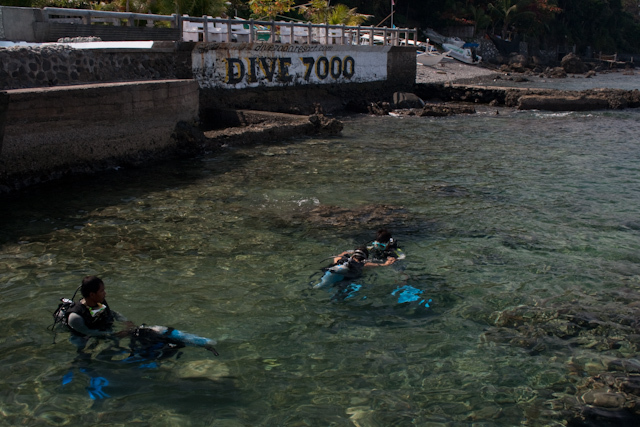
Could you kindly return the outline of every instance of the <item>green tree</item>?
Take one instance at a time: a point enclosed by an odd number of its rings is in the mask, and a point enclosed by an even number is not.
[[[339,25],[341,24],[351,26],[356,26],[360,25],[370,18],[370,15],[368,15],[357,13],[357,9],[355,8],[350,9],[349,7],[343,4],[336,4],[332,9],[328,24],[335,25]]]
[[[249,5],[254,17],[261,18],[267,17],[272,20],[275,16],[289,11],[294,4],[294,0],[249,0]]]
[[[326,23],[332,25],[345,25],[356,26],[361,24],[368,19],[370,15],[361,14],[357,12],[357,8],[350,8],[344,4],[338,4],[331,6],[329,1],[323,0],[311,0],[311,2],[300,7],[300,10],[306,18],[315,23]]]
[[[220,15],[227,10],[226,0],[128,0],[131,1],[137,1],[142,4],[146,4],[148,11],[155,13],[166,14],[178,13],[179,15],[186,14],[197,17],[206,15],[215,17]],[[118,0],[122,2],[127,0]]]
[[[640,51],[640,44],[638,24],[634,22],[634,18],[625,11],[621,0],[557,0],[558,5],[563,11],[554,21],[550,28],[549,37],[558,43],[576,46],[579,51],[583,51],[589,45],[594,51],[613,52],[619,51],[636,52]]]
[[[519,10],[517,0],[499,0],[494,3],[489,3],[488,8],[489,13],[494,19],[494,28],[501,23],[501,35],[503,39],[507,39],[507,35],[513,22],[524,14],[528,14],[529,12]]]

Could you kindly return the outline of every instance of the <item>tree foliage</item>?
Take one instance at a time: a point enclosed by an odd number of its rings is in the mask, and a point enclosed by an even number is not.
[[[506,37],[513,35],[551,47],[557,45],[576,46],[579,52],[591,47],[594,51],[640,53],[640,2],[636,0],[394,0],[394,23],[399,26],[422,29],[433,28],[437,30],[454,25],[474,25],[478,36],[482,36],[485,32]],[[225,0],[129,0],[130,10],[164,13],[185,13],[195,16],[207,15],[216,16],[226,8],[245,18],[273,18],[280,14],[295,18],[335,24],[354,24],[364,16],[370,15],[369,25],[389,25],[392,8],[391,0],[230,0],[232,6],[225,6]],[[65,5],[83,8],[112,8],[115,4],[118,10],[124,10],[122,5],[126,0],[30,0],[0,0],[1,4],[26,6]]]
[[[370,16],[365,14],[358,13],[356,8],[350,8],[344,4],[330,5],[330,1],[326,0],[311,0],[311,2],[301,6],[300,10],[304,17],[314,23],[326,23],[332,25],[345,25],[356,26],[361,24],[367,20]]]
[[[248,2],[253,15],[258,18],[273,18],[277,15],[279,15],[289,11],[294,4],[296,0],[249,0]]]

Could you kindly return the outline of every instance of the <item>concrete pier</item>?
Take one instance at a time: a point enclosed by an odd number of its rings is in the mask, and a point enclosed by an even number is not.
[[[178,142],[171,137],[176,125],[179,121],[196,122],[198,118],[199,104],[199,92],[197,83],[192,80],[164,80],[158,81],[94,84],[61,87],[8,90],[0,100],[0,116],[2,112],[3,97],[5,107],[4,134],[0,154],[0,184],[5,190],[44,181],[71,173],[96,170],[118,165],[124,162],[134,163],[159,153],[178,149]]]

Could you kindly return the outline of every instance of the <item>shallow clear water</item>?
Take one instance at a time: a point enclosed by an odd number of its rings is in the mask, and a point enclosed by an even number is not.
[[[1,423],[9,425],[182,425],[262,426],[547,425],[563,422],[549,403],[559,392],[571,395],[577,381],[569,366],[577,357],[598,358],[588,349],[561,345],[535,354],[511,343],[486,339],[497,313],[520,305],[533,306],[548,300],[588,296],[594,304],[610,304],[609,290],[639,291],[640,157],[636,140],[640,130],[640,111],[555,114],[486,109],[475,115],[444,118],[359,117],[346,120],[342,137],[316,138],[234,149],[219,154],[159,165],[143,171],[121,170],[90,179],[58,185],[3,201],[0,211],[0,307],[5,324],[0,335]],[[96,360],[79,363],[63,332],[52,345],[53,335],[46,330],[60,297],[70,297],[86,274],[98,274],[106,281],[109,304],[136,323],[167,325],[218,340],[219,358],[199,348],[185,348],[182,357],[153,369]],[[356,295],[341,302],[331,301],[332,289],[310,289],[329,257],[371,239],[380,226],[390,227],[407,256],[393,266],[366,271]],[[108,378],[104,399],[90,400],[87,391],[90,375]],[[420,294],[416,301],[401,302],[401,288]],[[75,379],[62,387],[62,379],[71,370]]]

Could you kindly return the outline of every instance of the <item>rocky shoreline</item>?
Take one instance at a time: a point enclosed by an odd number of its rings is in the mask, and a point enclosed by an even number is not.
[[[500,65],[488,63],[481,63],[477,65],[468,65],[452,59],[445,59],[436,66],[432,67],[418,65],[416,72],[416,84],[448,83],[453,84],[478,84],[499,85],[500,80],[505,81],[524,82],[538,78],[556,79],[571,78],[590,78],[598,74],[618,73],[631,75],[635,74],[632,62],[625,65],[623,69],[611,66],[606,63],[586,63],[574,54],[567,54],[560,63],[543,66],[536,63],[521,55],[515,55],[506,62]]]
[[[610,75],[616,78],[622,75],[634,75],[634,69],[630,65],[624,70],[587,66],[574,55],[570,54],[563,61],[562,66],[541,68],[541,67],[528,68],[519,62],[498,67],[490,65],[469,65],[453,60],[446,59],[434,67],[417,65],[416,76],[416,84],[413,93],[395,93],[393,101],[380,101],[368,104],[368,113],[376,115],[396,114],[400,115],[437,116],[475,113],[472,106],[461,106],[466,104],[498,106],[526,110],[566,111],[585,111],[611,109],[640,108],[640,91],[609,88],[574,90],[555,89],[549,86],[561,86],[563,79],[569,79],[567,86],[577,82],[587,88],[586,79],[598,80],[598,85]],[[555,83],[544,88],[528,86],[524,83],[551,82]]]

